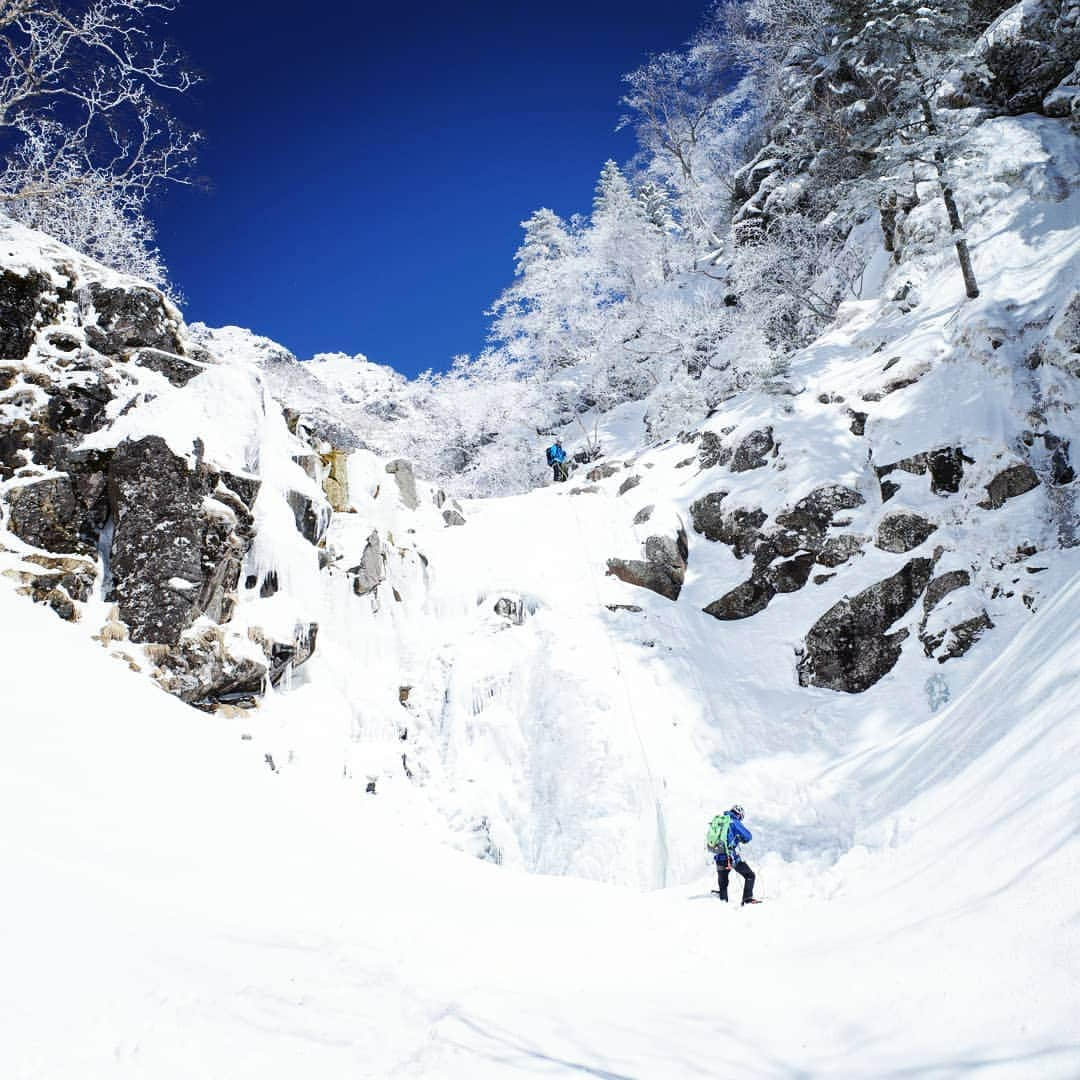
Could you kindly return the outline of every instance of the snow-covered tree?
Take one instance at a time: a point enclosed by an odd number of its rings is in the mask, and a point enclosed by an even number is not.
[[[149,197],[165,182],[189,183],[198,137],[171,118],[157,99],[163,93],[184,93],[196,80],[172,48],[156,39],[151,26],[154,19],[175,9],[172,0],[91,0],[79,3],[60,0],[1,0],[0,5],[0,153],[5,163],[0,173],[0,207],[13,216],[47,230],[118,268],[161,279],[161,270],[144,210]]]

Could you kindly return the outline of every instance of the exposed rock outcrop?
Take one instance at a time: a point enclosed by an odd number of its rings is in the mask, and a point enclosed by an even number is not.
[[[700,468],[705,469],[720,465],[727,465],[732,459],[733,451],[720,436],[713,432],[707,431],[702,434],[697,460]]]
[[[945,495],[958,492],[964,473],[964,464],[974,464],[973,459],[967,456],[961,447],[946,447],[920,453],[875,469],[880,480],[898,470],[914,475],[925,475],[929,472],[931,479],[931,491],[937,494]],[[897,486],[889,481],[890,493],[895,493]],[[883,496],[886,489],[883,482]]]
[[[761,534],[761,527],[767,519],[767,514],[759,508],[750,510],[738,508],[725,512],[721,506],[728,492],[721,491],[712,493],[693,503],[690,508],[694,529],[709,540],[724,543],[731,546],[736,557],[741,559],[752,553]]]
[[[677,600],[684,583],[688,557],[688,543],[685,531],[680,528],[674,538],[667,536],[651,536],[645,541],[644,560],[609,559],[607,573],[631,584],[648,589],[671,600]]]
[[[1019,463],[1008,467],[997,474],[986,486],[987,498],[978,504],[985,509],[999,509],[1008,500],[1024,494],[1038,486],[1039,480],[1033,468],[1025,463]]]
[[[743,439],[735,449],[731,459],[730,468],[732,472],[738,473],[764,467],[767,463],[767,457],[774,449],[773,430],[770,426],[752,432]]]
[[[0,360],[17,360],[25,358],[34,342],[38,328],[51,322],[57,306],[54,286],[45,275],[33,271],[22,274],[6,269],[0,272]]]
[[[97,283],[90,283],[87,287],[89,306],[84,330],[88,344],[103,355],[117,356],[135,349],[151,349],[179,356],[183,351],[179,336],[180,320],[169,308],[161,293],[153,289],[135,286],[109,288]]]
[[[807,634],[803,654],[798,665],[800,685],[821,687],[851,693],[859,693],[871,687],[892,670],[900,656],[902,643],[909,636],[907,629],[889,633],[889,628],[915,605],[930,579],[933,564],[931,559],[913,559],[896,574],[833,606],[814,625]]]
[[[220,623],[231,617],[241,565],[254,536],[250,507],[229,485],[229,477],[201,464],[194,469],[172,452],[159,436],[150,436],[137,441],[121,443],[113,453],[108,472],[108,494],[114,525],[110,565],[113,594],[134,641],[177,645],[184,630],[203,614]],[[253,486],[236,484],[250,493]]]
[[[905,553],[919,546],[937,530],[937,525],[915,513],[898,511],[886,515],[879,524],[875,545],[882,550],[895,553]]]
[[[756,614],[765,609],[776,594],[776,589],[769,581],[759,578],[752,578],[733,589],[717,600],[712,602],[703,609],[705,613],[724,621],[743,619]]]

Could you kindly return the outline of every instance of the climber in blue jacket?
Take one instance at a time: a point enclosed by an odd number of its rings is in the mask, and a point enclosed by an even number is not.
[[[567,464],[567,455],[557,438],[552,445],[547,448],[546,454],[547,464],[553,468],[553,481],[562,482],[568,479],[569,471]]]
[[[729,824],[725,836],[721,837],[715,855],[718,873],[719,895],[725,903],[728,899],[729,876],[732,869],[744,878],[742,901],[743,905],[758,903],[753,896],[753,892],[756,876],[752,869],[739,855],[738,849],[739,843],[748,843],[753,839],[750,830],[743,825],[744,811],[742,805],[735,805],[728,812]]]

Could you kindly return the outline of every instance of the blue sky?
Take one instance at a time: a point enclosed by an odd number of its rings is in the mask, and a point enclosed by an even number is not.
[[[615,134],[622,75],[651,53],[678,46],[695,30],[705,11],[705,0],[670,0],[666,4],[586,0],[540,4],[352,3],[235,3],[228,0],[182,0],[167,29],[206,78],[175,110],[207,135],[199,167],[211,184],[208,193],[172,188],[153,209],[163,255],[186,298],[188,319],[244,325],[282,342],[303,358],[320,351],[363,352],[408,374],[447,367],[454,353],[479,351],[487,334],[484,310],[511,279],[522,219],[543,204],[565,215],[589,210],[594,181],[605,158],[628,159],[636,148],[629,132]]]

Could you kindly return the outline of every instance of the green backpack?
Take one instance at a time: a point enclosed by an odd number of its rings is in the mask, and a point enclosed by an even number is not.
[[[716,853],[727,851],[727,838],[731,822],[731,815],[726,813],[714,817],[709,824],[706,836],[706,845],[709,851]]]

